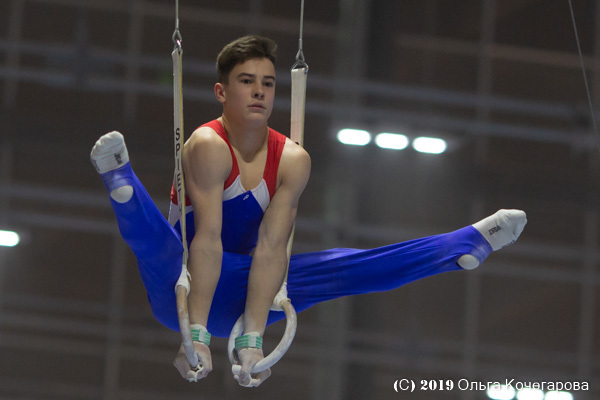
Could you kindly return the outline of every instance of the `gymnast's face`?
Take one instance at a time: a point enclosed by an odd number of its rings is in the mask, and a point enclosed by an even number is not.
[[[223,104],[224,114],[230,117],[242,118],[248,121],[260,121],[266,123],[272,111],[275,92],[275,84],[276,80],[274,64],[268,58],[261,58],[259,59],[251,59],[236,65],[230,73],[228,83],[217,83],[215,86],[215,93],[218,100]]]

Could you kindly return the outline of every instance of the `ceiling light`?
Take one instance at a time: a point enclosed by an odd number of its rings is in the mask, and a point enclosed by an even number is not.
[[[409,142],[408,138],[405,135],[393,133],[379,133],[375,138],[376,145],[382,148],[389,149],[400,150],[404,149],[408,146]]]
[[[573,396],[570,392],[562,391],[550,391],[546,393],[544,400],[573,400]]]
[[[14,247],[15,246],[19,243],[20,239],[19,235],[15,232],[11,231],[0,230],[0,246]]]
[[[510,400],[514,399],[515,393],[515,389],[511,386],[501,385],[501,386],[488,389],[486,393],[489,398],[493,400]]]
[[[424,153],[434,154],[438,154],[442,153],[446,150],[447,146],[446,141],[440,138],[426,137],[419,137],[414,140],[412,145],[415,150]]]
[[[517,399],[520,400],[544,400],[544,393],[542,390],[530,388],[525,388],[520,390],[519,390],[517,394]]]
[[[343,129],[338,132],[337,137],[338,141],[344,144],[351,145],[363,146],[367,144],[371,141],[371,137],[370,133],[364,130],[350,129]]]

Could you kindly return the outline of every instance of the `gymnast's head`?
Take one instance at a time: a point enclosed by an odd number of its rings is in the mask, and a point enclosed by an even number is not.
[[[224,84],[229,84],[229,75],[236,65],[241,64],[249,60],[256,59],[261,59],[265,58],[270,60],[275,66],[276,58],[277,44],[271,39],[256,35],[249,35],[237,39],[226,45],[218,55],[216,64],[218,75],[218,82]]]

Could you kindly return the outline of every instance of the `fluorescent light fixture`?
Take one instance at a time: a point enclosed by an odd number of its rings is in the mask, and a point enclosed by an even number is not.
[[[520,400],[544,400],[544,393],[542,390],[530,388],[526,388],[519,390],[517,393],[517,399]]]
[[[515,395],[515,390],[512,386],[502,385],[496,388],[492,388],[488,389],[486,393],[489,398],[493,400],[510,400],[514,399]]]
[[[413,141],[412,145],[415,150],[424,153],[434,154],[438,154],[442,153],[446,150],[447,146],[446,141],[442,139],[438,138],[428,137],[418,137]]]
[[[564,391],[550,391],[545,394],[545,400],[573,400],[573,396],[570,392]]]
[[[393,133],[379,133],[375,138],[375,144],[381,148],[387,149],[400,150],[404,149],[408,146],[409,142],[408,138],[405,135]]]
[[[0,230],[0,246],[14,247],[15,246],[19,243],[20,239],[19,235],[16,233],[17,232]]]
[[[370,133],[364,130],[350,129],[343,129],[338,132],[337,137],[338,141],[344,144],[362,146],[367,145],[371,141],[371,137]]]

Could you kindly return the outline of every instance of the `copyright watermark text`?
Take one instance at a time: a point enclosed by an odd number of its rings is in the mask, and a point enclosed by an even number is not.
[[[449,379],[423,379],[417,380],[413,379],[403,378],[395,381],[393,387],[396,392],[435,391],[450,391],[454,390],[465,391],[476,391],[499,390],[508,388],[512,388],[516,390],[531,389],[536,389],[544,391],[585,391],[589,390],[589,382],[570,381],[564,382],[558,381],[526,382],[516,381],[516,379],[507,379],[503,382],[493,382],[473,381],[466,379],[455,380]]]

